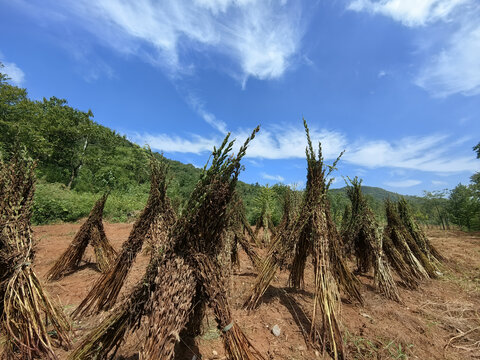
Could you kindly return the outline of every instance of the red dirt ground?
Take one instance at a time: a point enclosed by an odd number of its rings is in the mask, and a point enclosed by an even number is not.
[[[419,290],[411,291],[400,288],[403,305],[385,299],[375,292],[371,276],[361,276],[365,305],[349,304],[343,299],[341,309],[341,320],[349,359],[480,359],[480,234],[468,234],[458,231],[429,230],[428,234],[432,242],[446,258],[440,279],[425,281]],[[310,315],[312,308],[312,285],[313,275],[311,265],[307,267],[305,291],[293,293],[286,288],[288,273],[280,272],[256,311],[248,312],[241,307],[255,279],[255,271],[245,254],[240,253],[241,267],[232,277],[229,296],[234,318],[257,349],[268,359],[325,359],[329,357],[309,348],[304,340],[301,329],[307,327],[304,317]],[[56,282],[45,284],[48,291],[63,307],[67,313],[71,313],[84,297],[100,274],[95,269],[93,252],[88,248],[85,258],[86,262],[75,272]],[[72,240],[81,224],[61,224],[34,227],[35,235],[38,242],[35,269],[42,281],[47,271]],[[224,359],[223,345],[211,313],[204,325],[205,333],[194,341],[182,339],[178,358],[191,360],[195,353],[198,359]],[[117,250],[126,239],[132,224],[106,224],[105,228],[108,238]],[[149,259],[146,255],[140,254],[122,292],[124,296],[142,276]],[[137,359],[136,351],[141,344],[142,336],[141,331],[130,335],[117,359]],[[101,314],[74,324],[76,343],[106,315]],[[280,336],[275,338],[270,329],[277,324],[281,330]],[[68,354],[59,350],[60,357],[64,360]]]

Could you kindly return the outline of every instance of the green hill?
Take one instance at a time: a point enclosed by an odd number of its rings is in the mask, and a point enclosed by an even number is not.
[[[74,221],[87,215],[98,196],[107,189],[111,189],[111,195],[106,205],[105,212],[106,218],[112,221],[125,221],[134,216],[143,208],[147,198],[149,183],[147,150],[131,142],[124,136],[95,122],[91,111],[83,111],[69,107],[66,100],[53,97],[39,101],[29,99],[26,90],[9,84],[5,76],[0,74],[0,154],[7,156],[17,147],[24,149],[28,155],[37,161],[37,176],[38,180],[33,219],[37,224],[59,221]],[[168,192],[177,211],[181,211],[182,205],[189,195],[202,171],[190,164],[185,164],[172,160],[168,160],[171,178]],[[238,190],[244,201],[249,219],[253,220],[254,210],[254,200],[261,188],[259,184],[252,185],[239,182]],[[365,186],[364,191],[369,196],[372,207],[380,217],[383,212],[383,200],[388,197],[398,197],[398,195],[379,188]],[[348,202],[344,189],[332,189],[329,194],[335,219],[338,221],[345,206]],[[276,185],[272,187],[275,204],[274,221],[279,221],[282,207],[281,200],[285,185]]]

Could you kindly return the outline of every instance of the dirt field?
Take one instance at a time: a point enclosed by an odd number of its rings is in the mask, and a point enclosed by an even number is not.
[[[361,277],[365,305],[348,304],[343,298],[341,317],[346,345],[351,359],[480,359],[480,234],[467,234],[457,231],[430,230],[428,234],[432,242],[447,259],[440,278],[426,282],[416,292],[400,288],[403,305],[386,300],[374,292],[372,276]],[[322,355],[307,347],[302,334],[302,327],[306,328],[305,314],[310,316],[312,305],[311,285],[313,277],[311,266],[307,269],[305,291],[292,293],[285,287],[288,273],[280,273],[263,298],[258,310],[249,313],[241,308],[255,277],[255,271],[245,254],[241,253],[241,268],[234,273],[230,289],[230,300],[235,319],[253,343],[267,359],[323,359]],[[72,312],[88,292],[94,281],[99,275],[94,264],[88,262],[94,259],[93,253],[88,249],[85,263],[78,270],[59,281],[45,285],[51,294],[61,303],[67,313]],[[38,245],[35,268],[41,279],[57,258],[66,248],[79,228],[78,223],[34,227]],[[194,355],[199,359],[224,359],[222,342],[213,318],[210,313],[204,325],[205,333],[194,342],[190,339],[182,339],[177,358],[191,360]],[[117,250],[126,239],[132,224],[107,224],[105,225],[107,236]],[[148,260],[146,255],[140,254],[121,294],[126,294],[135,282],[141,278]],[[137,359],[136,350],[141,342],[142,334],[138,332],[129,337],[118,359]],[[74,324],[76,343],[104,317],[100,315]],[[281,328],[281,336],[275,337],[270,330],[275,324]],[[60,353],[63,359],[67,353]]]

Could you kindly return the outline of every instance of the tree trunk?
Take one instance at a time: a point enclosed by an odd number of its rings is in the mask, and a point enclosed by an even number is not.
[[[83,164],[83,161],[87,146],[88,146],[88,135],[85,139],[85,143],[84,143],[81,155],[78,162],[77,166],[72,165],[72,166],[71,176],[66,188],[71,189],[71,187]]]

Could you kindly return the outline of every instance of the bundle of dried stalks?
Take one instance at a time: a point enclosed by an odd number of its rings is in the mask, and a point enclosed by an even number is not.
[[[270,246],[268,251],[259,268],[259,273],[250,294],[249,298],[245,301],[244,306],[250,310],[256,308],[262,296],[268,288],[278,269],[285,268],[292,264],[294,251],[297,239],[296,238],[295,228],[297,223],[298,212],[297,205],[289,194],[284,200],[284,212],[280,223],[277,228],[277,232]]]
[[[367,273],[373,266],[374,270],[374,279],[375,285],[386,298],[399,302],[400,298],[397,287],[393,279],[388,262],[385,261],[382,249],[382,239],[378,231],[378,225],[375,220],[374,214],[369,207],[366,199],[361,190],[361,181],[356,177],[353,179],[349,179],[351,185],[347,189],[347,194],[351,202],[351,214],[347,215],[342,234],[343,239],[346,247],[352,249],[357,262],[357,271],[363,273]]]
[[[406,201],[405,198],[402,197],[397,204],[398,211],[403,224],[408,230],[411,236],[420,249],[427,258],[432,264],[433,266],[437,267],[443,258],[436,248],[432,245],[425,233],[416,222]]]
[[[70,324],[59,307],[52,302],[44,291],[38,279],[31,266],[34,259],[34,240],[32,235],[31,220],[35,178],[34,177],[34,164],[25,158],[24,154],[17,152],[7,164],[0,161],[0,311],[0,330],[4,337],[4,351],[3,356],[7,359],[32,359],[40,357],[46,359],[57,359],[53,349],[53,345],[68,347],[70,344],[69,334]]]
[[[254,266],[258,269],[261,265],[261,260],[256,251],[249,240],[245,235],[252,232],[250,227],[246,219],[246,210],[243,202],[239,195],[235,194],[234,200],[229,210],[229,221],[227,230],[230,243],[229,245],[232,265],[239,267],[238,245],[240,245],[251,261]]]
[[[399,230],[403,233],[405,240],[412,252],[419,261],[425,270],[429,277],[433,278],[437,277],[435,265],[431,262],[426,251],[420,246],[424,244],[418,244],[416,240],[412,236],[408,228],[405,226],[398,210],[406,210],[406,201],[404,207],[397,201],[397,215],[400,220],[401,228],[399,226]],[[408,212],[406,215],[408,216]]]
[[[331,183],[325,180],[334,169],[340,157],[336,160],[332,166],[325,167],[320,146],[318,158],[313,149],[307,124],[304,120],[308,146],[306,150],[308,168],[306,191],[298,217],[292,226],[283,228],[284,238],[278,236],[273,243],[265,260],[260,273],[245,306],[250,309],[254,308],[272,280],[279,267],[284,264],[289,252],[294,250],[295,254],[291,264],[289,282],[290,286],[297,288],[303,285],[304,272],[307,258],[311,253],[313,258],[315,295],[312,323],[309,336],[311,343],[315,345],[320,344],[322,348],[327,350],[334,359],[341,359],[345,357],[341,333],[339,327],[337,313],[339,304],[338,283],[347,292],[349,296],[362,302],[362,298],[358,288],[358,281],[345,264],[340,248],[341,240],[330,215],[330,208],[327,198],[327,191]],[[317,321],[322,322],[319,327]]]
[[[202,290],[206,295],[208,299],[208,305],[212,308],[217,321],[218,330],[221,330],[226,354],[227,358],[233,360],[254,360],[263,359],[263,357],[253,346],[234,321],[231,314],[230,309],[226,295],[226,288],[225,277],[222,276],[221,267],[213,258],[205,254],[198,253],[195,257],[197,277],[203,288]]]
[[[419,284],[419,278],[412,271],[409,265],[406,263],[402,254],[397,248],[389,236],[384,232],[382,239],[382,249],[388,260],[389,264],[398,275],[400,277],[401,281],[406,288],[413,290],[417,288]]]
[[[114,261],[116,256],[116,252],[111,245],[108,240],[105,233],[102,220],[104,207],[109,194],[104,194],[96,203],[92,209],[87,220],[81,227],[75,236],[72,242],[66,250],[47,273],[47,280],[56,280],[78,267],[82,259],[86,249],[89,243],[93,246],[96,257],[98,267],[101,272],[106,272]]]
[[[331,246],[337,246],[338,236],[335,240],[330,237],[332,231],[329,227],[328,217],[330,208],[327,199],[327,191],[332,181],[326,182],[327,177],[333,171],[341,155],[337,159],[328,169],[324,164],[320,145],[319,143],[318,159],[313,147],[306,122],[304,121],[308,144],[306,152],[307,160],[307,183],[304,201],[297,223],[302,224],[297,227],[298,240],[293,265],[291,269],[290,282],[295,287],[301,285],[308,251],[311,251],[313,257],[314,279],[314,307],[309,337],[313,345],[320,344],[325,351],[325,348],[334,359],[343,359],[345,355],[343,349],[343,342],[338,322],[339,298],[337,283],[334,277],[334,269],[331,262],[332,254],[339,255],[336,251],[332,251]],[[317,317],[320,322],[320,327],[317,322]]]
[[[165,244],[165,239],[167,238],[169,229],[174,224],[177,219],[176,214],[172,206],[169,198],[165,195],[165,197],[162,201],[164,202],[162,212],[157,215],[152,222],[148,231],[146,235],[144,246],[144,253],[149,254],[153,257],[156,252],[161,251]],[[161,192],[161,195],[166,194],[166,187],[164,191],[165,192]]]
[[[340,231],[343,238],[343,234],[346,232],[351,220],[350,218],[352,213],[351,205],[349,204],[348,203],[345,207],[344,212],[342,216],[340,227]],[[353,249],[352,248],[353,244],[350,244],[344,240],[344,250],[347,255],[349,255],[353,253]]]
[[[360,290],[361,283],[349,268],[346,263],[346,257],[342,250],[342,239],[332,218],[329,210],[330,206],[327,199],[327,206],[326,215],[330,245],[330,261],[332,265],[334,276],[339,286],[343,291],[349,297],[350,301],[356,301],[360,304],[364,303]]]
[[[288,187],[285,192],[283,199],[283,212],[281,220],[276,229],[277,233],[281,237],[283,237],[284,242],[288,241],[286,238],[287,234],[290,234],[294,226],[297,219],[299,213],[300,201],[301,199],[299,194],[295,192],[289,187]],[[294,251],[290,251],[285,254],[286,257],[285,262],[291,264],[293,260]],[[293,242],[293,238],[288,240]]]
[[[295,221],[289,226],[280,226],[276,235],[273,240],[265,257],[261,263],[257,277],[254,285],[247,300],[245,301],[244,306],[249,310],[256,308],[261,298],[268,288],[279,269],[289,266],[293,260],[292,254],[294,250],[296,241],[294,229],[295,229]]]
[[[393,244],[397,251],[402,256],[403,260],[406,265],[411,278],[422,279],[430,277],[422,264],[418,259],[417,256],[420,252],[418,246],[412,248],[409,246],[414,244],[414,240],[411,237],[407,229],[403,226],[395,205],[387,199],[385,205],[386,209],[387,225],[384,230],[384,243],[383,241],[384,250],[387,255],[396,253],[394,251],[387,248]],[[391,260],[392,265],[399,262],[397,258]],[[401,278],[407,282],[411,281],[403,278]]]
[[[236,157],[229,156],[233,143],[226,138],[220,148],[214,150],[212,163],[209,169],[205,168],[198,183],[191,195],[185,211],[169,232],[167,245],[164,252],[157,252],[153,257],[144,277],[125,300],[97,329],[93,331],[70,357],[70,359],[112,358],[126,333],[139,327],[143,316],[148,318],[152,337],[145,345],[142,352],[142,358],[151,358],[157,356],[162,359],[170,359],[174,356],[173,347],[176,337],[184,326],[197,322],[188,321],[190,316],[195,318],[203,314],[203,303],[208,304],[213,308],[219,327],[223,326],[227,354],[233,359],[264,359],[250,345],[238,327],[234,325],[234,330],[231,334],[228,326],[231,320],[229,307],[225,297],[225,289],[222,275],[224,272],[217,260],[225,246],[223,234],[227,224],[227,211],[232,199],[240,170],[240,161],[244,156],[248,143],[255,137],[258,127],[240,150]]]
[[[342,251],[342,240],[331,217],[330,210],[330,206],[326,194],[329,187],[330,183],[325,180],[335,168],[336,164],[339,161],[341,154],[331,167],[327,168],[324,164],[321,154],[321,147],[319,150],[319,157],[317,161],[309,136],[308,129],[306,126],[307,136],[310,145],[307,151],[307,160],[309,164],[307,179],[307,188],[303,206],[298,219],[298,223],[303,225],[297,227],[296,232],[298,240],[295,249],[295,255],[291,269],[289,281],[290,286],[298,288],[303,286],[303,276],[307,257],[313,249],[312,235],[319,232],[314,228],[311,220],[315,211],[321,211],[326,223],[325,228],[327,233],[319,233],[319,236],[323,236],[328,240],[329,257],[331,265],[331,269],[338,284],[351,299],[363,304],[363,299],[359,290],[360,283],[347,266]]]
[[[158,272],[154,282],[159,285],[155,293],[162,295],[157,297],[153,296],[148,305],[147,311],[150,315],[145,327],[146,341],[140,353],[140,359],[150,360],[151,359],[170,359],[174,357],[174,351],[175,345],[179,340],[181,330],[184,328],[190,314],[193,296],[195,293],[195,281],[192,268],[185,264],[182,258],[166,258],[163,269],[167,271]]]
[[[89,293],[75,311],[72,316],[77,317],[110,309],[115,303],[120,291],[137,255],[141,250],[145,240],[148,237],[154,239],[155,247],[164,246],[169,227],[173,224],[175,217],[166,193],[167,187],[167,166],[164,160],[159,161],[151,154],[151,184],[149,198],[145,207],[139,218],[135,223],[127,241],[122,245],[122,249],[115,262],[107,273],[98,279]]]

